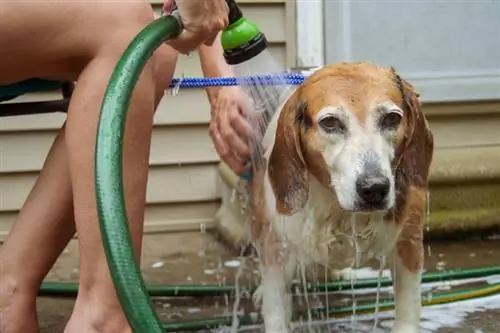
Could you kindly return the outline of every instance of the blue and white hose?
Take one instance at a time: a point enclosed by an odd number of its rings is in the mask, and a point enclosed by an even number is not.
[[[278,75],[264,75],[246,76],[241,78],[233,77],[193,77],[173,78],[169,88],[204,88],[209,87],[232,86],[239,85],[243,83],[246,85],[299,85],[305,80],[306,76],[300,73],[286,73]]]

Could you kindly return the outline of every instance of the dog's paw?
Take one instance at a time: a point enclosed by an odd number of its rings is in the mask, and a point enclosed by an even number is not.
[[[272,327],[267,326],[266,328],[265,326],[265,333],[288,333],[292,332],[292,329],[288,326],[284,324],[280,325],[269,325]]]
[[[418,333],[420,332],[418,327],[413,326],[415,325],[401,324],[397,324],[392,328],[391,333]]]
[[[335,270],[332,272],[333,278],[334,280],[338,280],[340,281],[344,280],[349,280],[356,279],[356,269],[348,268],[344,268],[346,269],[339,270]]]
[[[263,290],[262,285],[259,285],[257,289],[254,292],[252,296],[252,300],[254,305],[256,308],[260,308],[262,304],[263,292]]]

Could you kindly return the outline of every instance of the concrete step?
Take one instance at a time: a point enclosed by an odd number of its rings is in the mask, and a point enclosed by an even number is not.
[[[472,232],[476,234],[490,234],[500,230],[500,146],[489,146],[485,147],[472,147],[435,149],[435,157],[431,167],[429,212],[426,235],[431,238],[444,238],[459,237],[462,233],[464,237]]]

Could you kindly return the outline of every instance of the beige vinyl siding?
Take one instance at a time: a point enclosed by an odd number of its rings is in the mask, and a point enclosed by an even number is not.
[[[210,141],[207,130],[210,117],[208,103],[203,89],[182,89],[177,96],[166,95],[160,104],[155,120],[150,161],[150,174],[147,193],[146,232],[155,232],[204,228],[212,224],[219,201],[219,195],[217,165],[219,160]],[[5,236],[36,179],[53,139],[65,118],[64,114],[43,115],[0,118],[0,238]],[[266,34],[270,42],[269,50],[284,67],[293,64],[293,38],[290,40],[290,31],[294,31],[295,22],[290,19],[290,6],[285,1],[272,0],[252,1],[238,1],[246,17],[256,22]],[[175,76],[202,76],[198,58],[195,54],[191,56],[180,56]],[[17,100],[24,101],[53,99],[59,97],[59,93],[37,93],[23,96]],[[156,11],[160,10],[162,1],[152,1]]]
[[[454,148],[467,148],[500,145],[500,105],[500,101],[485,101],[483,102],[466,102],[431,104],[424,104],[423,110],[426,114],[433,132],[438,155],[441,149]]]

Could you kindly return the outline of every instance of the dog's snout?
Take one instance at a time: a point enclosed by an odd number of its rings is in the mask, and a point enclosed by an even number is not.
[[[380,206],[385,199],[390,189],[390,182],[388,178],[383,176],[376,176],[369,175],[358,178],[356,185],[357,193],[361,200],[367,205]]]

